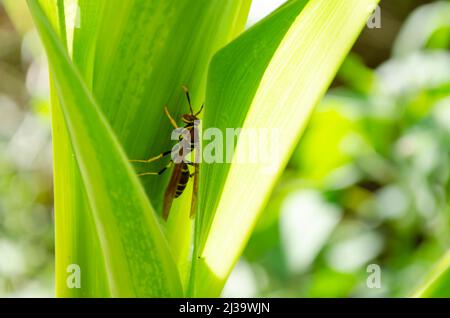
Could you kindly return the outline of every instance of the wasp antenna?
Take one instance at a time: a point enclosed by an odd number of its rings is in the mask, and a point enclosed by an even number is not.
[[[202,104],[199,110],[194,116],[198,116],[202,111],[204,107],[204,104]]]
[[[182,89],[184,90],[189,106],[191,114],[191,115],[195,114],[193,112],[191,101],[189,90],[187,86],[186,85],[182,85]]]

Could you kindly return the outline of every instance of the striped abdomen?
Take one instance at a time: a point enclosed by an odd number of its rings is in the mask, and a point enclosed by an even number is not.
[[[188,166],[186,163],[181,163],[182,166],[181,171],[181,176],[179,181],[177,185],[176,193],[175,194],[175,198],[179,197],[183,192],[190,178],[190,174]]]

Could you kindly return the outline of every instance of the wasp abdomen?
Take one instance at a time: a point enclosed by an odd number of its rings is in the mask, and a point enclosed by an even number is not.
[[[188,166],[186,163],[183,163],[182,171],[181,172],[181,176],[178,184],[177,185],[177,186],[175,194],[175,198],[179,197],[182,194],[184,190],[185,189],[190,177],[190,174]]]

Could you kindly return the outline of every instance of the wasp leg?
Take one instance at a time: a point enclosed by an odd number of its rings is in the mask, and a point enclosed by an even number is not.
[[[196,163],[197,165],[198,163],[193,162],[186,159],[183,159],[183,162],[192,167],[195,167]]]
[[[197,173],[198,175],[198,172],[195,172],[190,174],[190,178],[194,177]]]
[[[150,163],[158,160],[172,153],[170,152],[172,151],[165,151],[157,156],[149,158],[150,159],[144,160],[129,160],[130,162],[145,163]]]
[[[179,128],[175,121],[169,112],[168,107],[167,109],[167,105],[164,109],[165,112],[170,122],[175,129]]]
[[[153,175],[160,175],[166,171],[166,170],[172,166],[173,162],[172,159],[164,168],[157,172],[147,172],[138,174],[139,178],[140,176]]]
[[[192,167],[195,167],[196,163],[189,161],[185,159],[184,158],[183,162]]]
[[[185,163],[190,166],[195,167],[195,163],[185,160]],[[197,173],[198,175],[198,170],[194,171],[196,172],[190,173],[190,178],[196,175]]]

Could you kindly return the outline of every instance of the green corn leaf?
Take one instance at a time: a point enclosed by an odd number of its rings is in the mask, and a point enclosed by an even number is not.
[[[29,0],[29,6],[47,52],[54,81],[69,134],[93,215],[103,251],[106,256],[105,262],[109,280],[111,296],[180,296],[182,292],[178,272],[153,209],[145,195],[134,172],[128,162],[124,152],[94,99],[86,87],[81,76],[70,60],[50,22],[38,2]]]
[[[204,98],[204,89],[208,65],[213,54],[243,30],[250,5],[250,0],[213,1],[201,0],[194,2],[188,0],[170,1],[138,1],[40,0],[54,28],[67,48],[88,89],[93,94],[116,135],[130,158],[141,159],[150,157],[170,148],[174,144],[170,140],[170,125],[163,112],[163,106],[167,104],[175,117],[189,110],[181,89],[182,83],[190,86],[195,107],[199,107]],[[71,141],[68,135],[65,121],[56,98],[52,98],[52,113],[54,153],[55,195],[56,289],[57,295],[66,297],[111,296],[103,255],[104,251],[99,242],[98,236],[76,159],[73,155]],[[191,221],[188,217],[189,209],[190,189],[186,189],[186,194],[175,201],[165,231],[171,251],[185,282],[188,273],[191,230]],[[163,192],[170,173],[159,177],[148,177],[141,180],[159,215]],[[83,273],[83,289],[69,289],[66,282],[68,265],[75,263],[86,269]],[[162,162],[154,165],[136,165],[138,171],[158,170],[166,163]]]
[[[61,297],[106,297],[111,295],[108,285],[108,279],[104,261],[103,253],[96,230],[77,163],[73,155],[72,147],[53,81],[51,79],[52,132],[53,130],[54,185],[55,193],[54,197],[55,215],[55,274],[56,296]],[[67,39],[62,33],[61,26],[65,26],[66,20],[61,0],[41,0],[40,2],[53,26],[61,39]],[[69,288],[67,281],[72,264],[78,265],[80,269],[84,269],[82,274],[83,282],[82,288]]]
[[[278,133],[276,140],[276,151],[270,159],[270,165],[264,164],[238,164],[202,163],[199,216],[197,221],[196,244],[190,289],[190,296],[218,296],[233,266],[240,255],[276,181],[300,137],[309,115],[328,87],[345,56],[355,41],[378,0],[319,0],[311,1],[293,0],[247,32],[216,55],[211,64],[208,81],[205,112],[203,125],[205,129],[216,127],[225,132],[225,128],[255,128],[272,129]],[[234,159],[249,152],[247,143],[240,137],[235,147]],[[208,144],[204,143],[204,154]]]
[[[428,275],[425,280],[413,295],[413,297],[427,298],[434,297],[448,298],[450,294],[450,250],[436,265]]]

